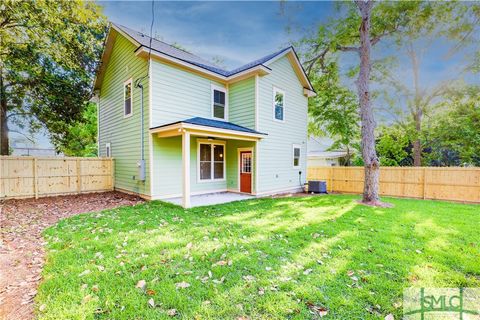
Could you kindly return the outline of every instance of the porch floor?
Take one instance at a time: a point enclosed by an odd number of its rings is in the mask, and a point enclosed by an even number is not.
[[[243,194],[228,192],[220,192],[218,193],[212,193],[200,195],[192,195],[190,199],[191,207],[196,207],[201,206],[212,205],[230,202],[235,201],[251,199],[255,198],[255,196],[247,194]],[[182,205],[182,197],[166,199],[164,201],[178,205]]]

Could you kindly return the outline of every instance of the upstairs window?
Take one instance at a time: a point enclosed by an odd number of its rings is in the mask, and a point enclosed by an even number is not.
[[[130,79],[124,83],[124,117],[127,117],[132,115],[132,80]]]
[[[226,91],[225,89],[220,87],[212,86],[212,117],[215,119],[222,120],[226,120],[227,108]]]
[[[301,153],[301,149],[299,145],[293,145],[293,168],[300,168],[300,161]]]
[[[274,120],[279,121],[284,121],[285,97],[285,93],[281,90],[277,88],[273,88],[273,104]]]

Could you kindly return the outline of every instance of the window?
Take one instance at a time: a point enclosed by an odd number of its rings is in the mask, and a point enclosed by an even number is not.
[[[226,117],[227,111],[227,96],[226,91],[225,89],[220,87],[212,86],[212,117],[216,119],[222,120],[226,120],[228,118]]]
[[[299,168],[300,166],[301,149],[299,145],[293,145],[293,167],[295,168]]]
[[[277,88],[273,88],[273,104],[274,120],[279,121],[284,121],[285,103],[285,93],[281,90]]]
[[[111,157],[111,145],[110,143],[106,143],[105,148],[105,153],[106,157]]]
[[[124,117],[127,117],[132,115],[132,80],[130,79],[124,83]]]
[[[220,143],[200,142],[198,147],[199,161],[198,172],[199,180],[202,181],[223,180],[225,173],[225,145]]]
[[[241,155],[241,173],[251,173],[252,165],[252,153],[250,152],[242,152]]]

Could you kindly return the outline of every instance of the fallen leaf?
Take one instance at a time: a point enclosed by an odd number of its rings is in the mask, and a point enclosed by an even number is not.
[[[146,281],[145,280],[141,280],[137,282],[136,287],[137,288],[142,289],[140,290],[145,291],[147,286],[146,283]]]
[[[173,317],[177,314],[177,310],[175,309],[168,309],[170,310],[166,310],[168,311],[166,312],[168,316]]]
[[[146,292],[147,295],[151,296],[155,295],[156,292],[154,290],[150,289],[149,288]]]
[[[347,272],[348,277],[349,276],[350,277],[354,275],[356,273],[354,271],[350,270]]]
[[[414,251],[418,254],[422,254],[422,251],[418,249]]]
[[[328,309],[322,306],[320,306],[316,305],[311,302],[306,302],[307,306],[312,314],[316,314],[322,317],[326,316],[328,313]]]
[[[92,298],[92,296],[90,295],[86,295],[82,300],[82,304],[85,304],[89,302]]]
[[[401,302],[395,302],[394,304],[393,302],[393,307],[396,309],[400,308],[402,304]]]
[[[186,246],[187,249],[191,249],[193,246],[192,242],[189,242]],[[171,309],[171,310],[175,310],[176,311],[175,309]]]
[[[153,308],[155,308],[155,303],[153,298],[150,298],[148,301],[148,305]]]
[[[303,274],[306,275],[310,274],[313,270],[314,269],[307,269],[305,270],[304,270]]]
[[[181,283],[176,283],[175,285],[177,289],[181,288],[182,289],[190,287],[190,284],[186,282],[179,282]]]
[[[44,304],[43,304],[39,307],[39,311],[42,312],[46,309],[46,305]]]
[[[92,291],[94,292],[98,292],[99,290],[99,286],[98,285],[94,285],[93,287],[92,285]]]
[[[384,319],[387,320],[394,320],[394,318],[393,314],[389,313],[391,314],[388,314],[387,317],[386,315]]]
[[[91,271],[88,269],[79,274],[79,277],[82,277],[89,274]]]

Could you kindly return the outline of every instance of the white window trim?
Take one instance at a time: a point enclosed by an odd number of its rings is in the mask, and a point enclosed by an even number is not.
[[[228,92],[227,88],[222,87],[212,84],[211,87],[211,115],[212,119],[223,121],[228,121],[228,107],[229,105]],[[214,116],[214,90],[220,91],[225,93],[225,114],[224,112],[225,117],[224,119],[222,118],[218,118]]]
[[[293,169],[297,169],[301,168],[302,151],[301,146],[300,144],[293,144],[292,147],[292,165]],[[295,150],[297,147],[300,151],[299,160],[299,162],[298,166],[295,166],[294,164],[295,154]]]
[[[112,156],[111,153],[111,143],[106,143],[105,146],[105,155],[106,157],[110,157]]]
[[[122,103],[123,109],[123,114],[124,118],[128,118],[132,116],[133,114],[133,91],[134,93],[132,82],[132,78],[131,78],[127,80],[123,83],[122,91],[123,89],[123,99]],[[126,114],[125,111],[125,86],[128,84],[132,85],[131,86],[131,109],[129,114]]]
[[[197,183],[206,183],[226,181],[226,141],[219,140],[197,139]],[[200,144],[211,144],[211,157],[212,165],[214,162],[214,150],[213,145],[222,145],[224,150],[223,165],[223,178],[219,179],[214,179],[214,165],[211,166],[211,179],[201,179],[200,174]]]
[[[279,122],[285,122],[286,114],[286,96],[285,91],[276,87],[273,87],[272,103],[273,119],[274,121]],[[282,120],[276,119],[275,114],[275,97],[276,93],[281,93],[283,96],[283,118]]]

